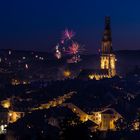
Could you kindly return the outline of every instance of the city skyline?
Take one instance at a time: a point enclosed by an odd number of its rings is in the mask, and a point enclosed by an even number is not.
[[[0,49],[7,49],[9,48],[14,49],[27,50],[48,51],[52,51],[57,43],[63,30],[67,28],[76,32],[76,38],[80,44],[84,45],[87,51],[88,52],[97,53],[97,51],[101,46],[101,42],[104,26],[104,17],[110,15],[111,19],[113,46],[116,50],[125,50],[140,49],[139,45],[140,43],[139,37],[140,31],[140,25],[139,27],[140,19],[138,16],[139,10],[139,2],[135,0],[133,3],[129,0],[126,6],[126,1],[121,1],[113,2],[110,0],[108,2],[104,1],[90,1],[92,0],[84,1],[60,1],[45,1],[39,2],[36,0],[34,2],[25,0],[24,2],[20,2],[16,0],[17,1],[5,1],[1,2],[0,10],[1,14],[0,31]]]
[[[106,1],[100,0],[27,0],[22,1],[16,0],[0,1],[0,96],[0,140],[80,140],[78,139],[87,140],[140,140],[140,47],[140,23],[139,10],[140,1],[122,0],[113,1],[111,0]]]

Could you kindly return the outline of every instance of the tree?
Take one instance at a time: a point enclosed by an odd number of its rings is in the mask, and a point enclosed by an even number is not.
[[[125,120],[121,118],[119,119],[115,122],[116,129],[119,131],[129,130],[127,129],[129,129],[128,124],[129,123]]]
[[[79,119],[78,117],[74,117],[76,118],[72,118],[66,119],[64,120],[61,125],[62,131],[61,139],[66,140],[72,140],[76,139],[79,140],[77,139],[87,140],[89,139],[89,135],[90,133],[88,128],[85,123],[82,123]]]

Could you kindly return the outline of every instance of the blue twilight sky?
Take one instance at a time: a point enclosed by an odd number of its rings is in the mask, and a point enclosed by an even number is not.
[[[1,0],[0,3],[0,48],[24,49],[29,50],[49,51],[54,47],[59,40],[62,32],[65,28],[73,29],[76,33],[75,39],[80,43],[84,45],[87,50],[91,52],[96,53],[100,45],[104,27],[104,16],[108,15],[111,16],[112,27],[113,45],[114,49],[140,49],[140,0]]]

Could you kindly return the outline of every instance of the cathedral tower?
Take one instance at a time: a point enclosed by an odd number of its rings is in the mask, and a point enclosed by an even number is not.
[[[105,69],[108,70],[109,74],[109,77],[112,77],[116,75],[116,60],[115,56],[113,52],[112,45],[112,39],[111,32],[110,21],[110,17],[105,17],[105,28],[103,37],[102,41],[101,52],[101,69]]]

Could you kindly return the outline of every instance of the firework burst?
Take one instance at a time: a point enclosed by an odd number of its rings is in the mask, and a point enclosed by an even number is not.
[[[77,63],[81,61],[82,60],[80,55],[85,51],[83,47],[78,43],[73,40],[74,36],[75,36],[75,32],[74,32],[71,30],[65,29],[62,34],[62,37],[60,41],[56,47],[55,48],[55,56],[57,59],[61,59],[64,56],[69,55],[67,61],[67,63]]]
[[[78,53],[79,51],[79,49],[80,47],[78,43],[71,43],[73,44],[69,47],[68,52],[70,54],[74,55]]]
[[[77,63],[81,61],[80,54],[82,51],[81,47],[77,42],[73,42],[71,46],[68,48],[67,52],[70,56],[71,54],[71,58],[67,60],[67,63]]]
[[[71,55],[81,54],[84,50],[77,42],[73,42],[68,48],[66,51],[66,53],[70,54]]]
[[[62,34],[62,41],[66,40],[70,40],[75,36],[75,32],[74,32],[71,30],[65,29],[65,30]]]

